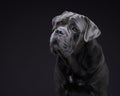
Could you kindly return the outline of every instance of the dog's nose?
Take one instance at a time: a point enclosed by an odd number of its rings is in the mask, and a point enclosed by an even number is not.
[[[64,35],[63,31],[59,30],[56,30],[55,33],[60,35]]]

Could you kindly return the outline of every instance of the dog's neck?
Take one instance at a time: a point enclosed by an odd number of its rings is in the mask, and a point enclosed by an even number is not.
[[[100,51],[102,51],[100,46],[98,44],[96,40],[93,40],[91,41],[83,44],[85,45],[83,46],[78,50],[80,51],[76,53],[78,54],[72,54],[71,56],[67,57],[60,57],[62,61],[63,59],[64,64],[69,65],[67,66],[71,66],[69,67],[73,69],[72,70],[76,73],[80,71],[81,69],[80,70],[81,65],[85,66],[89,65],[87,66],[92,67],[90,66],[94,67],[92,66],[98,66],[98,64],[99,64],[101,59],[104,59],[100,57],[105,57],[103,56],[102,56],[102,52]],[[95,61],[97,62],[94,62]],[[83,64],[84,62],[84,65]]]

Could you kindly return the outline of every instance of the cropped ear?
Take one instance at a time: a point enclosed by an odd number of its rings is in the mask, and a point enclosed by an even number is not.
[[[85,42],[87,42],[96,38],[100,36],[101,32],[95,23],[92,22],[88,17],[84,16],[84,19],[86,23],[85,33],[84,34],[84,38]]]

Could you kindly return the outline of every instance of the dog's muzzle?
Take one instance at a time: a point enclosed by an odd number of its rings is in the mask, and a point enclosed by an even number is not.
[[[64,35],[65,34],[62,30],[58,29],[56,31],[55,29],[55,34],[60,35]]]
[[[56,28],[52,34],[50,38],[50,46],[51,50],[53,53],[57,53],[59,51],[63,53],[68,52],[70,47],[70,43],[69,38],[70,40],[70,35],[66,27],[61,26],[57,28]]]
[[[54,45],[58,45],[58,43],[60,40],[60,38],[64,38],[61,36],[65,35],[65,32],[62,31],[64,30],[56,29],[52,34],[50,38],[50,43],[51,47],[56,46]]]

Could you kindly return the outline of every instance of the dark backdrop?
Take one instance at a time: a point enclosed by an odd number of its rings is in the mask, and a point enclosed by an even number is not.
[[[51,19],[55,16],[62,13],[65,10],[76,12],[88,16],[92,21],[96,23],[102,32],[102,35],[98,39],[99,43],[102,45],[103,49],[110,72],[110,85],[109,89],[111,96],[120,96],[120,42],[120,17],[119,2],[113,1],[115,2],[110,2],[104,1],[99,2],[96,0],[96,2],[92,0],[84,1],[79,0],[77,3],[75,0],[67,2],[63,1],[53,1],[55,2],[42,1],[38,1],[22,1],[19,2],[11,1],[0,2],[0,96],[55,96],[54,87],[53,75],[55,63],[55,57],[50,53],[49,46],[49,40],[51,32]]]

